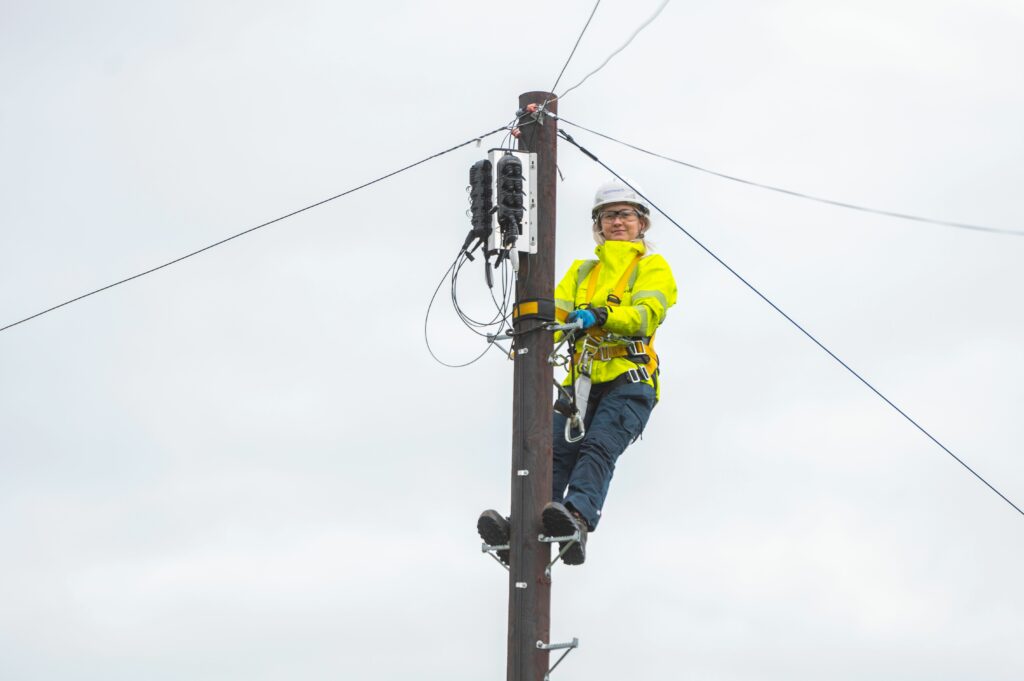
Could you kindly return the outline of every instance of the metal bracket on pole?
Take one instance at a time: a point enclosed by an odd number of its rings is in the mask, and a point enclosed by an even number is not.
[[[504,334],[487,334],[487,340],[489,344],[492,344],[497,347],[510,359],[514,359],[515,354],[513,349],[511,347],[507,348],[497,341],[514,338],[511,335],[503,333]]]
[[[565,651],[548,671],[544,677],[544,681],[550,681],[550,675],[554,670],[565,658],[572,650],[579,647],[579,642],[578,638],[574,637],[571,642],[565,643],[549,644],[545,644],[541,641],[537,641],[536,645],[539,650],[547,651],[564,649]]]
[[[498,550],[510,550],[510,544],[500,545],[490,545],[483,543],[485,544],[481,544],[481,551],[488,554],[500,565],[507,571],[510,570],[509,566],[502,562],[500,558],[496,555]]]
[[[556,562],[561,559],[566,552],[576,543],[580,541],[581,537],[581,533],[578,529],[573,535],[562,537],[548,537],[542,534],[538,536],[538,541],[544,543],[554,543],[565,542],[565,544],[553,560],[549,563],[545,569],[545,576],[550,578],[551,574],[551,569]]]

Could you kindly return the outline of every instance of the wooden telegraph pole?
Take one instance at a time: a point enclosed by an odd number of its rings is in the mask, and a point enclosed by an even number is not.
[[[553,348],[552,335],[544,330],[518,337],[515,343],[513,413],[513,446],[511,488],[511,523],[507,681],[542,681],[548,670],[549,652],[538,647],[538,642],[550,643],[550,578],[544,574],[550,558],[550,545],[537,540],[542,533],[541,510],[552,496],[552,399],[553,367],[546,361]],[[537,153],[537,250],[535,254],[521,253],[515,301],[552,301],[554,292],[557,126],[555,120],[542,115],[538,119],[524,118],[520,124],[519,150]],[[558,113],[554,95],[546,92],[528,92],[519,96],[519,109],[548,101],[547,110]],[[514,330],[520,334],[543,324],[542,320],[534,318],[515,321]]]

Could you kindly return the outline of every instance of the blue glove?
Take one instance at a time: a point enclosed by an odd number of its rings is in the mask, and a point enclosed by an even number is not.
[[[604,308],[595,308],[591,309],[584,309],[576,310],[569,314],[566,319],[566,323],[572,323],[578,321],[582,322],[582,329],[588,329],[597,326],[603,325],[607,318],[607,310]]]

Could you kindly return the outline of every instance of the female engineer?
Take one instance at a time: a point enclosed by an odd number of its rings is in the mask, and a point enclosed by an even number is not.
[[[553,500],[542,509],[542,524],[549,537],[567,537],[579,532],[580,540],[572,542],[561,558],[565,564],[576,565],[584,563],[587,533],[597,529],[616,462],[625,449],[640,436],[659,397],[658,360],[653,348],[653,337],[677,299],[677,288],[669,265],[661,255],[651,255],[645,236],[651,225],[650,208],[645,199],[625,184],[610,182],[598,187],[591,213],[597,260],[576,260],[554,291],[557,321],[579,324],[585,332],[577,333],[574,358],[562,392],[575,397],[574,401],[558,400],[553,429]],[[478,532],[486,543],[493,546],[509,544],[510,522],[496,511],[486,510],[478,518]],[[508,565],[509,550],[499,550],[498,558]]]

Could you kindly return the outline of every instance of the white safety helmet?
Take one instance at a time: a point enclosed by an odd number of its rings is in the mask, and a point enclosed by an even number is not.
[[[650,217],[650,207],[645,199],[633,189],[619,181],[612,181],[603,184],[597,189],[592,210],[592,219],[596,220],[599,210],[604,206],[619,203],[631,203],[636,205],[646,217]]]

